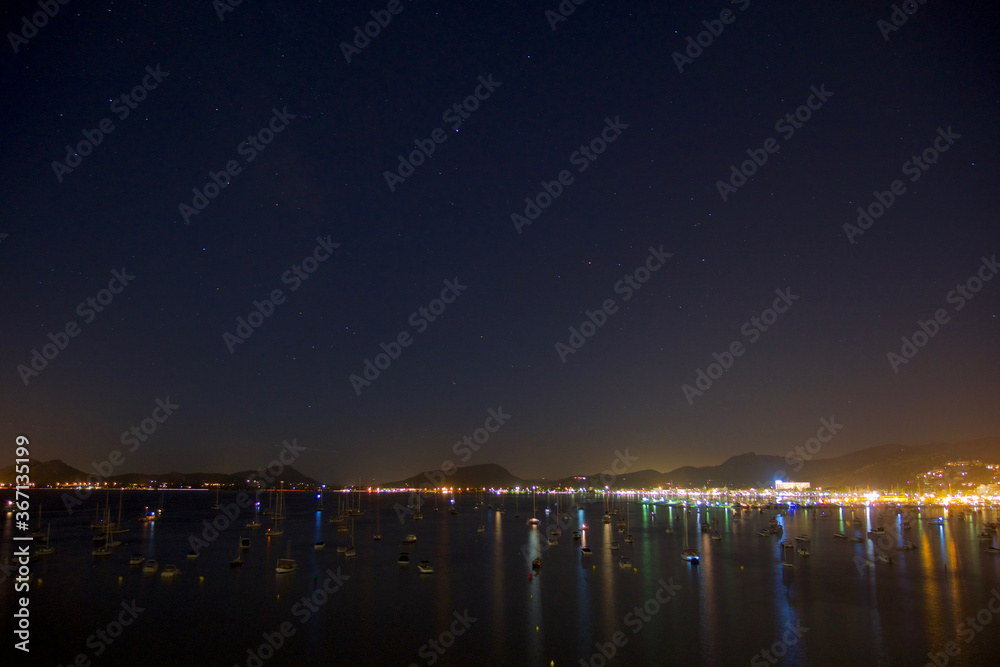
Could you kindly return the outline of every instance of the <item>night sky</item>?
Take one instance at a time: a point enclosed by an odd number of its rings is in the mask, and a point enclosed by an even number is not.
[[[69,2],[36,31],[21,20],[41,10],[32,2],[9,3],[4,10],[1,259],[0,422],[12,465],[14,436],[27,434],[37,459],[60,458],[82,470],[120,449],[126,460],[115,472],[232,471],[266,465],[286,439],[308,448],[293,465],[325,482],[388,481],[443,464],[499,463],[521,477],[554,477],[606,470],[627,447],[637,469],[716,464],[746,451],[781,455],[815,435],[822,417],[843,425],[819,455],[834,456],[877,444],[963,440],[1000,434],[1000,280],[976,282],[998,271],[998,107],[997,8],[987,3],[927,2],[893,18],[890,3],[703,2],[659,3],[569,2],[535,3],[388,2],[316,2],[243,2],[232,8],[206,1],[187,3]],[[168,399],[177,406],[132,452],[120,439]],[[890,361],[921,321],[933,332],[905,363]],[[496,429],[477,451],[452,446],[485,425]],[[856,231],[859,206],[877,213],[891,205]],[[240,317],[259,324],[245,340],[237,328]],[[716,375],[710,387],[698,389],[699,370]],[[366,359],[384,368],[365,381]],[[509,414],[497,430],[488,410]],[[710,369],[715,352],[730,367]]]

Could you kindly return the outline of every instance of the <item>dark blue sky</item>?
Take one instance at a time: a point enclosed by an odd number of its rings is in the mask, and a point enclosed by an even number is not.
[[[871,445],[965,439],[1000,434],[998,363],[1000,280],[985,282],[971,300],[948,295],[999,252],[996,9],[928,2],[885,40],[877,22],[891,19],[887,3],[583,3],[553,31],[545,14],[559,4],[403,2],[399,13],[347,61],[342,46],[386,3],[242,3],[220,19],[212,4],[68,3],[15,52],[8,34],[3,54],[4,130],[0,424],[7,440],[27,433],[37,459],[61,458],[81,469],[122,449],[121,471],[232,470],[265,466],[286,438],[310,448],[295,466],[330,483],[396,478],[443,463],[500,463],[520,476],[559,476],[607,469],[626,446],[640,469],[713,464],[745,451],[782,454],[816,434],[823,417],[845,425],[820,454],[829,457]],[[911,359],[894,369],[887,357],[941,308],[946,320]],[[179,406],[132,452],[119,439],[167,398]],[[510,416],[465,462],[452,448],[500,409]],[[279,289],[278,302],[244,343],[227,345],[223,336]],[[36,376],[19,370],[72,320],[78,331]],[[602,326],[563,362],[556,348],[610,299]],[[409,342],[369,386],[351,382],[378,354],[401,336]],[[743,351],[701,396],[685,390],[724,350]],[[899,179],[891,206],[859,236],[844,230]],[[434,153],[390,189],[385,176],[417,143]],[[3,9],[4,32],[20,32],[38,5],[24,2]],[[528,226],[511,221],[547,188],[557,195]],[[676,53],[722,27],[709,43],[678,71]],[[210,200],[195,200],[213,174],[225,187]],[[184,224],[180,204],[204,206]],[[925,168],[904,165],[930,147]],[[647,264],[651,247],[671,257]],[[718,181],[736,185],[723,202]],[[726,8],[736,20],[714,24]]]

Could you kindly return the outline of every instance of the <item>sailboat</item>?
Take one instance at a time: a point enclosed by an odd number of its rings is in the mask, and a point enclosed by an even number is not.
[[[215,503],[209,508],[213,510],[217,510],[220,508],[219,499],[219,490],[217,487],[216,492],[216,498]]]
[[[280,574],[294,572],[297,568],[296,561],[290,557],[290,551],[291,545],[289,542],[288,549],[288,557],[279,559],[276,568],[276,572]]]
[[[279,489],[277,505],[273,516],[275,521],[285,519],[285,511],[286,511],[283,494],[283,482],[282,482]]]
[[[376,515],[377,525],[376,532],[374,533],[373,538],[374,541],[381,541],[382,537],[380,530],[380,496],[377,503]]]
[[[44,546],[37,548],[33,553],[38,556],[43,556],[50,555],[55,553],[55,548],[50,546],[51,529],[51,525],[49,523]]]
[[[697,549],[691,548],[689,544],[689,534],[687,522],[688,513],[685,510],[684,515],[684,548],[681,554],[682,559],[692,563],[700,563],[700,557]]]
[[[100,517],[100,504],[98,500],[95,517],[95,522],[91,523],[91,528],[104,530],[110,521],[110,513],[106,511],[106,519]],[[108,491],[106,501],[107,509],[110,509],[110,499],[109,501],[110,491]]]
[[[334,516],[328,519],[328,523],[338,524],[343,523],[344,519],[343,503],[342,494],[337,498],[337,514]]]
[[[41,528],[42,524],[41,520],[42,516],[42,507],[43,506],[39,505],[39,511],[38,528],[34,531],[27,535],[34,538],[43,537],[47,534]]]
[[[354,519],[352,516],[351,523],[351,543],[347,548],[344,553],[345,557],[352,558],[356,556],[356,550],[354,544]]]
[[[556,522],[556,526],[549,531],[552,536],[559,537],[562,531],[558,526],[559,511],[558,508],[558,494],[556,497],[556,513],[555,515],[557,520]]]
[[[273,503],[273,488],[269,488],[269,507],[261,513],[265,516],[272,515],[274,510],[272,509]]]
[[[230,567],[238,567],[242,566],[243,562],[242,553],[243,555],[243,550],[242,541],[247,538],[240,538],[238,549],[237,557],[230,562]]]
[[[609,500],[607,495],[605,492],[604,501],[604,507],[605,511],[601,521],[604,523],[611,523],[612,519],[610,512]]]
[[[105,536],[104,538],[105,542],[103,546],[95,547],[92,551],[92,555],[96,557],[110,556],[113,552],[112,542],[110,528],[110,517],[108,512],[109,508],[107,508],[106,513],[107,519],[105,529]]]
[[[630,532],[630,509],[627,503],[626,508],[627,515],[626,513],[626,533],[625,542],[630,544],[634,542],[633,537]]]
[[[278,495],[277,507],[273,516],[275,525],[268,529],[267,534],[268,537],[282,535],[284,531],[280,527],[279,521],[285,518],[284,513],[283,486],[283,482]]]
[[[120,492],[119,514],[117,523],[111,524],[109,528],[110,528],[112,534],[123,534],[129,532],[130,528],[121,528],[122,524],[122,507],[124,491],[124,487]]]
[[[535,500],[535,487],[533,487],[533,504],[532,517],[528,519],[527,524],[532,526],[536,526],[541,522],[537,517],[537,510]]]
[[[254,506],[255,510],[255,515],[253,521],[247,522],[246,527],[252,529],[256,529],[261,527],[261,523],[259,517],[259,511],[260,503],[259,499],[260,495],[260,490],[258,489],[256,494],[256,498]]]

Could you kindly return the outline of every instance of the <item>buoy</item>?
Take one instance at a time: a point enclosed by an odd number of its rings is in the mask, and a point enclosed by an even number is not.
[[[536,626],[536,632],[540,631],[539,630],[539,626]]]
[[[37,583],[40,587],[41,586],[43,582],[41,577],[37,579]]]
[[[121,583],[123,580],[123,576],[119,576],[118,578],[118,582]]]
[[[740,568],[742,572],[744,570],[744,566],[741,565]]]

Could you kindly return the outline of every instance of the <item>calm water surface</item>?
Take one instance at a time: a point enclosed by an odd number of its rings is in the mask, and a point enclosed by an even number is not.
[[[961,521],[952,514],[941,528],[926,522],[942,511],[926,509],[903,531],[898,515],[859,508],[818,512],[797,510],[782,517],[786,539],[808,534],[809,558],[785,551],[795,567],[782,567],[777,538],[756,535],[773,514],[745,513],[738,519],[718,508],[690,513],[687,534],[703,558],[697,567],[680,560],[684,525],[661,506],[655,515],[635,501],[628,506],[634,544],[626,544],[614,524],[602,524],[600,501],[568,514],[558,546],[543,549],[543,568],[532,576],[531,562],[554,524],[546,522],[539,496],[540,529],[526,526],[532,504],[522,496],[518,520],[511,497],[506,499],[507,514],[473,510],[473,497],[459,499],[459,515],[425,504],[423,521],[400,520],[392,504],[406,504],[406,495],[381,498],[381,541],[375,543],[376,503],[362,497],[366,513],[355,521],[356,558],[347,559],[334,547],[351,539],[327,521],[336,513],[336,494],[325,494],[326,511],[317,513],[314,493],[286,492],[288,515],[283,536],[266,538],[263,531],[242,527],[254,515],[247,509],[193,560],[186,559],[190,541],[216,516],[211,492],[166,491],[164,516],[153,524],[127,523],[130,530],[112,556],[98,560],[90,555],[96,497],[69,515],[55,492],[34,492],[33,505],[43,504],[43,524],[51,524],[56,554],[31,565],[32,665],[70,665],[82,653],[96,665],[603,665],[599,647],[614,654],[608,665],[922,665],[955,640],[959,652],[949,665],[989,665],[1000,661],[1000,622],[986,606],[995,591],[1000,591],[1000,556],[989,554],[977,535],[995,515],[991,509]],[[865,535],[869,521],[888,529],[883,545],[911,540],[918,549],[892,552],[893,565],[877,562],[877,544],[834,538],[834,532]],[[172,581],[127,565],[133,552],[178,566],[182,574]],[[126,492],[122,516],[132,519],[159,505],[160,492]],[[132,600],[141,609],[134,622],[109,644],[96,639]],[[0,588],[5,654],[9,656],[13,583],[8,578]],[[253,540],[242,568],[230,568],[241,535]],[[5,516],[0,557],[12,551],[13,518]],[[273,653],[264,641],[284,624],[292,630]],[[274,571],[278,557],[297,560],[297,572],[279,575]],[[990,621],[973,633],[963,622],[978,612]],[[705,519],[717,522],[721,542],[699,529]],[[430,560],[435,573],[421,576],[415,564]],[[584,541],[573,542],[572,531],[587,523]],[[403,549],[412,555],[409,567],[396,564]],[[416,545],[399,544],[408,532],[417,535]],[[782,656],[767,661],[760,652],[773,649]],[[223,506],[236,498],[232,491],[221,495]],[[622,555],[631,558],[632,568],[619,567]],[[593,555],[581,555],[582,544],[592,547]],[[612,540],[621,542],[621,551],[610,550]],[[312,595],[312,611],[301,603]]]

